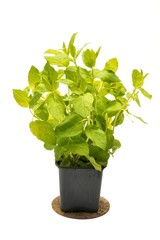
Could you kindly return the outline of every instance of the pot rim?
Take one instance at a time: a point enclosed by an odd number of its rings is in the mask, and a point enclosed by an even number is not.
[[[79,166],[73,166],[65,167],[61,166],[56,163],[54,164],[60,169],[64,169],[68,170],[66,169],[70,170],[68,169],[72,170],[70,169],[74,170],[81,169],[85,169],[88,170],[86,169],[90,170],[94,170],[99,172],[99,171],[95,169],[95,168],[91,166],[87,167]],[[102,171],[107,167],[103,167],[102,165],[102,170],[100,171]]]

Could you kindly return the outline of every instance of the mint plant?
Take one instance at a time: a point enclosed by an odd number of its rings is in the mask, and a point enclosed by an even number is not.
[[[64,42],[61,50],[48,49],[44,54],[46,61],[43,70],[39,70],[34,66],[31,67],[28,74],[28,85],[24,90],[14,89],[13,94],[16,101],[21,107],[29,108],[32,115],[32,119],[29,125],[31,131],[37,138],[43,142],[46,150],[54,150],[56,164],[65,167],[75,166],[92,167],[100,171],[102,167],[106,167],[109,159],[121,145],[120,141],[114,137],[115,129],[124,122],[124,118],[128,115],[133,116],[143,121],[141,118],[134,115],[129,111],[130,102],[135,101],[140,107],[139,93],[151,100],[151,95],[143,88],[144,82],[147,75],[141,70],[139,71],[135,69],[132,72],[132,79],[133,91],[129,93],[116,73],[118,66],[118,61],[115,57],[109,60],[104,64],[103,70],[96,67],[96,61],[100,53],[101,47],[96,51],[88,48],[86,43],[81,49],[77,50],[75,44],[76,32],[71,37],[68,46]],[[77,59],[81,57],[82,61],[82,66],[77,64]],[[61,90],[65,87],[65,93]]]

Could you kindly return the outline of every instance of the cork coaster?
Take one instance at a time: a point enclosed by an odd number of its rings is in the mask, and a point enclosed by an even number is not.
[[[108,212],[110,207],[109,201],[104,198],[105,197],[100,197],[99,206],[98,212],[93,213],[83,212],[65,212],[61,211],[60,206],[60,198],[59,196],[55,198],[52,202],[52,207],[55,212],[62,216],[70,218],[79,219],[89,219],[96,218],[102,216]]]

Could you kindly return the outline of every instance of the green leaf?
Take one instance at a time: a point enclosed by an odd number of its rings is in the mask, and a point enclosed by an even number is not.
[[[61,79],[64,75],[64,70],[62,69],[58,69],[57,72],[58,76],[57,79]]]
[[[132,71],[132,82],[134,87],[139,89],[140,88],[143,86],[144,82],[143,72],[141,70],[141,72],[135,69]]]
[[[68,158],[63,158],[60,163],[60,166],[63,167],[70,167],[71,165],[71,163]]]
[[[18,104],[22,107],[26,107],[25,108],[29,107],[29,99],[28,95],[24,89],[23,91],[18,89],[13,89],[13,94],[14,98]]]
[[[50,81],[49,81],[47,76],[45,75],[43,75],[42,78],[43,83],[45,87],[45,91],[48,90],[46,91],[52,92],[53,89],[51,84]]]
[[[139,106],[141,107],[140,100],[139,101],[138,91],[133,97],[133,99],[138,105]]]
[[[110,84],[109,89],[109,93],[116,97],[124,96],[126,92],[126,88],[124,86],[121,82],[117,82]]]
[[[74,66],[69,66],[69,68],[68,66],[64,72],[66,77],[66,78],[71,80],[75,82],[77,82],[77,68]]]
[[[64,146],[68,144],[70,138],[66,137],[61,137],[57,139],[57,144],[60,146]]]
[[[88,145],[83,138],[76,138],[72,141],[73,140],[69,141],[69,142],[67,146],[67,148],[71,153],[81,155],[79,156],[84,156],[89,155],[89,149]]]
[[[84,68],[79,67],[79,73],[82,79],[83,78],[84,79],[86,83],[90,83],[90,85],[93,81],[93,78],[90,73],[90,71],[88,71]]]
[[[82,51],[89,43],[87,43],[83,45],[83,47],[78,50],[76,54],[76,59]]]
[[[122,106],[121,103],[115,100],[112,101],[111,100],[107,107],[107,110],[106,111],[109,117],[115,116],[117,112],[118,112],[122,110]]]
[[[62,53],[60,51],[52,49],[49,49],[45,51],[44,54],[49,54],[56,55]]]
[[[146,124],[148,123],[145,121],[140,117],[133,114],[128,111],[127,110],[128,114],[129,114],[135,118]]]
[[[34,111],[36,117],[40,118],[42,120],[47,121],[49,116],[49,115],[48,111],[46,107],[42,105],[43,106],[41,106]]]
[[[106,111],[107,105],[108,105],[108,101],[106,97],[101,96],[97,95],[94,103],[94,107],[96,114],[104,116],[103,115],[104,111]]]
[[[88,155],[86,157],[90,162],[94,168],[98,171],[101,171],[102,169],[101,165],[96,162],[94,158]]]
[[[75,49],[74,43],[77,33],[74,33],[71,37],[71,38],[69,42],[68,49],[68,53],[70,53],[72,57],[75,57],[76,51],[76,47]]]
[[[97,73],[97,77],[98,77],[104,81],[111,83],[118,82],[120,82],[120,80],[117,75],[113,72],[108,70],[102,70],[104,71],[100,71],[98,75]]]
[[[39,71],[36,67],[32,66],[29,71],[28,76],[28,82],[30,86],[34,88],[36,84],[40,82],[40,75]]]
[[[101,48],[100,46],[96,52],[96,58],[97,58],[100,52]]]
[[[121,146],[121,144],[119,140],[115,139],[114,140],[112,150],[112,154],[114,154],[116,150],[118,150]]]
[[[149,99],[153,98],[152,97],[152,95],[148,93],[145,89],[141,88],[140,89],[141,93],[146,97]]]
[[[87,137],[92,141],[94,145],[99,147],[100,148],[104,150],[106,149],[107,143],[106,135],[104,131],[100,129],[95,127],[95,126],[90,125],[86,127],[85,132]]]
[[[113,58],[111,59],[107,62],[106,63],[104,69],[105,70],[109,70],[115,73],[117,71],[118,67],[118,62],[117,58]]]
[[[80,96],[76,98],[72,101],[73,105],[74,108],[76,113],[85,118],[90,115],[90,113],[93,109],[93,103],[94,99],[92,94],[91,93],[87,93],[82,96]]]
[[[60,161],[60,160],[63,155],[65,151],[66,150],[62,147],[58,145],[56,145],[56,148],[55,146],[54,151],[55,161]]]
[[[87,67],[92,68],[95,66],[96,60],[96,54],[92,49],[88,49],[84,51],[82,55],[82,59],[84,63]]]
[[[56,142],[55,135],[54,131],[52,127],[48,122],[37,120],[33,121],[32,121],[29,126],[31,131],[33,134],[34,135],[40,140],[49,145],[50,145],[54,146]]]
[[[68,66],[70,61],[72,61],[71,57],[70,59],[69,56],[65,53],[61,53],[61,52],[53,56],[45,56],[45,59],[52,65],[57,65],[59,67],[66,67]]]
[[[98,164],[99,163],[101,166],[105,167],[107,166],[108,160],[110,156],[111,155],[107,152],[103,150],[96,146],[92,146],[91,144],[90,149],[90,156],[94,157],[94,158]]]
[[[108,150],[112,148],[114,144],[114,138],[113,134],[114,134],[113,130],[109,130],[108,128],[106,133],[107,139],[107,148]]]
[[[65,117],[65,112],[66,110],[65,105],[61,97],[57,94],[52,94],[48,97],[47,101],[47,105],[48,111],[51,115],[52,117],[61,122]]]
[[[37,103],[37,102],[40,98],[42,95],[42,94],[38,92],[34,92],[34,93],[29,104],[29,108],[33,108]]]
[[[54,146],[52,144],[44,143],[44,148],[47,150],[53,150],[54,148]]]
[[[57,136],[60,137],[70,137],[78,135],[82,132],[83,128],[83,124],[82,120],[83,120],[79,115],[75,114],[72,115],[67,117],[66,118],[61,124],[60,124],[56,127],[55,131]]]
[[[67,53],[67,48],[65,42],[63,42],[62,49],[64,53]]]
[[[104,131],[106,130],[106,121],[104,117],[100,115],[96,115],[95,118],[95,120],[96,126]]]
[[[57,89],[59,85],[57,81],[58,75],[55,69],[47,62],[44,67],[42,74],[43,79],[45,82],[46,83],[49,85],[49,89],[50,87],[53,91],[53,89]]]
[[[58,82],[69,86],[73,86],[71,85],[77,86],[77,84],[73,81],[69,79],[63,78],[65,79],[59,79]]]
[[[124,115],[123,111],[122,111],[118,113],[118,116],[116,115],[114,120],[112,124],[113,126],[117,126],[122,124],[124,120]]]

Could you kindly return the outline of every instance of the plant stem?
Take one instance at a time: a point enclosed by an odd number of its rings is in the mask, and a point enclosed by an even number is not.
[[[99,93],[100,91],[101,90],[103,85],[103,81],[100,81],[100,85],[98,91]]]
[[[92,83],[93,85],[94,77],[94,72],[93,71],[94,69],[92,67]]]

